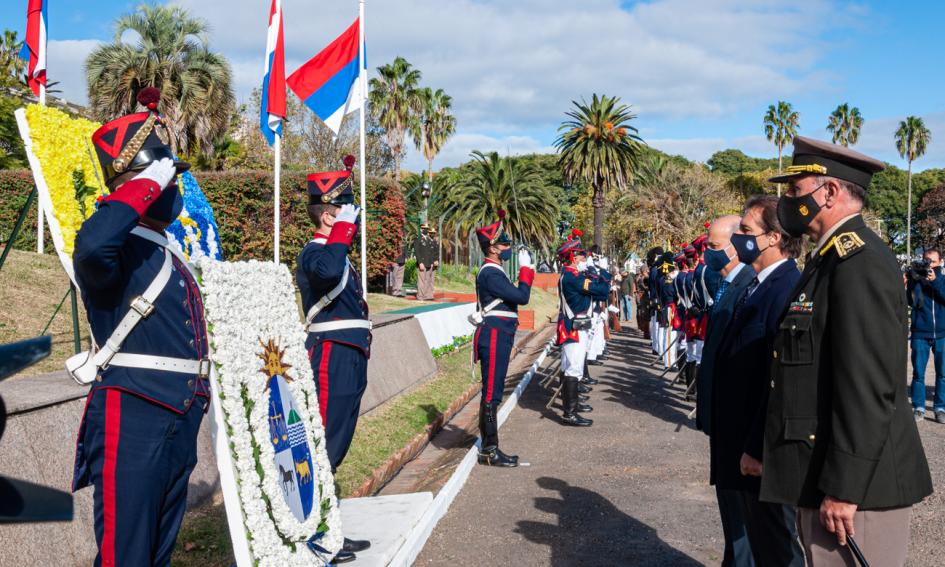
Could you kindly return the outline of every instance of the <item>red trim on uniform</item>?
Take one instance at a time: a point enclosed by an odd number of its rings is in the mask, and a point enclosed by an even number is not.
[[[113,192],[104,198],[104,201],[116,201],[124,203],[130,206],[137,212],[139,216],[143,216],[147,210],[161,194],[161,189],[155,181],[149,179],[135,178],[123,184]],[[169,190],[176,190],[174,187]]]
[[[327,416],[328,394],[329,386],[328,375],[330,355],[332,347],[332,342],[326,342],[321,346],[323,347],[322,354],[319,364],[319,374],[318,378],[319,382],[318,394],[319,402],[319,409],[324,427],[328,428],[326,420]]]
[[[519,273],[519,282],[524,283],[530,287],[532,286],[534,279],[535,275],[535,271],[530,267],[521,267]]]
[[[347,222],[335,222],[325,244],[329,245],[339,243],[350,246],[356,231],[356,227],[355,224]]]
[[[151,113],[145,112],[123,116],[102,126],[93,133],[92,138],[93,143],[99,148],[106,152],[110,157],[115,158],[119,155],[125,144],[125,140],[128,129],[133,125],[137,123],[144,123]],[[105,141],[104,136],[114,130],[115,136],[111,144]]]
[[[489,368],[486,394],[487,402],[491,402],[493,397],[493,393],[495,373],[496,352],[497,330],[492,328],[490,335],[490,353]]]
[[[115,483],[121,421],[121,391],[108,389],[106,393],[104,455],[102,478],[104,527],[100,553],[103,565],[116,565],[115,556],[115,535],[117,514],[116,509],[116,488]]]

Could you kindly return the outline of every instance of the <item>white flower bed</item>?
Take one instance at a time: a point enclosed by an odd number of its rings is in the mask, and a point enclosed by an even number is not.
[[[295,291],[287,266],[264,262],[222,262],[205,259],[200,261],[206,316],[214,361],[219,379],[221,403],[233,453],[245,526],[253,557],[261,566],[316,565],[320,562],[305,543],[317,532],[326,532],[315,543],[329,552],[328,560],[341,548],[343,538],[332,473],[325,449],[324,431],[318,408],[318,400],[305,346],[306,335],[297,310]],[[284,375],[292,376],[286,383],[305,428],[312,464],[311,477],[315,482],[312,509],[305,521],[299,521],[286,502],[274,462],[275,450],[271,440],[268,389],[271,377],[262,358],[270,341],[279,348]]]

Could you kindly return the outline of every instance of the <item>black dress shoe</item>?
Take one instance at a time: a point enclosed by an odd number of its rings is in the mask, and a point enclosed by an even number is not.
[[[586,364],[596,366],[604,364],[599,360],[588,360]]]
[[[598,385],[600,381],[589,376],[588,376],[583,379],[583,383],[590,386]]]
[[[588,413],[593,411],[593,408],[589,405],[582,403],[578,403],[576,406],[575,411],[579,412],[580,413]]]
[[[577,388],[577,392],[579,393],[586,394],[590,393],[592,391],[591,387],[584,384],[579,384]]]
[[[587,419],[583,417],[576,413],[568,414],[567,413],[562,416],[562,420],[563,424],[571,426],[587,427],[593,425],[593,420]]]
[[[578,394],[578,400],[581,402],[585,402],[589,400],[591,396],[583,394]]]
[[[335,565],[355,561],[356,557],[355,553],[350,552],[342,549],[342,550],[338,552],[332,560],[331,565]]]
[[[518,456],[512,456],[504,454],[504,453],[496,447],[486,451],[480,451],[478,455],[478,462],[483,465],[503,467],[516,467],[519,465]]]
[[[371,543],[366,540],[352,540],[348,538],[344,538],[342,550],[354,553],[365,551],[371,547]]]

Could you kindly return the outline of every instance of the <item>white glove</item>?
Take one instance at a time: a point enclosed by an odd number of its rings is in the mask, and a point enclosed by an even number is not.
[[[174,179],[176,172],[173,159],[168,158],[163,158],[150,164],[140,173],[134,179],[147,179],[152,181],[159,185],[162,190],[167,187],[170,182]]]
[[[604,270],[608,270],[609,265],[609,261],[606,257],[602,257],[598,262],[598,265]]]
[[[357,224],[359,218],[360,208],[353,204],[346,204],[341,206],[339,214],[336,217],[336,222],[345,222],[353,224]]]
[[[532,259],[530,253],[525,249],[521,249],[518,254],[519,266],[524,267],[532,268],[533,266]]]

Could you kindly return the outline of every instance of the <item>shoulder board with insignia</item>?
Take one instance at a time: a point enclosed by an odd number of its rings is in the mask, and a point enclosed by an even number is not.
[[[846,258],[855,254],[865,247],[865,243],[860,236],[853,232],[846,232],[832,238],[829,244],[821,251],[821,255],[825,254],[831,246],[836,249],[837,255],[842,259]]]

